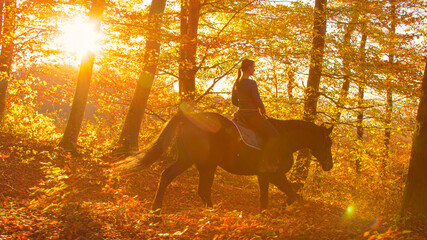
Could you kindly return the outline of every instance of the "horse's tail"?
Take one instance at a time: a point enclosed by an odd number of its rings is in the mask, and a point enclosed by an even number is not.
[[[162,131],[159,135],[156,140],[153,141],[151,145],[146,152],[143,152],[136,155],[128,157],[124,160],[115,164],[112,171],[123,175],[127,175],[132,174],[138,171],[150,166],[160,158],[166,151],[169,147],[174,139],[178,131],[180,125],[184,117],[181,112],[177,114],[168,121]]]

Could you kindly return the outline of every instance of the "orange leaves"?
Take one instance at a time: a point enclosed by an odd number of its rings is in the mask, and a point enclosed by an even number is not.
[[[246,238],[243,236],[265,235],[266,232],[272,232],[265,225],[253,219],[243,217],[241,212],[233,211],[229,212],[225,211],[215,211],[211,213],[204,212],[207,214],[204,218],[200,219],[198,225],[199,227],[195,235],[199,236],[202,240],[206,236],[213,237],[213,239],[220,239],[237,237]]]
[[[2,159],[9,158],[10,154],[11,153],[5,153],[1,152],[0,155],[0,159]]]
[[[50,228],[52,228],[57,227],[57,226],[59,222],[55,220],[51,221],[47,226]]]
[[[411,233],[411,231],[405,230],[401,231],[398,227],[394,226],[390,226],[387,231],[383,233],[379,233],[378,231],[369,231],[364,233],[363,236],[369,240],[386,239],[396,239],[401,238],[406,236],[407,237],[406,235]]]

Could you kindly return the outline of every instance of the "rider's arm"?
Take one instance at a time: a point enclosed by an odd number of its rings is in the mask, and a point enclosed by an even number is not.
[[[251,81],[251,94],[255,104],[260,109],[261,113],[265,114],[265,107],[260,97],[260,96],[257,85],[255,81]]]
[[[237,91],[234,85],[232,89],[232,94],[231,98],[232,104],[238,107],[238,99],[236,91]]]

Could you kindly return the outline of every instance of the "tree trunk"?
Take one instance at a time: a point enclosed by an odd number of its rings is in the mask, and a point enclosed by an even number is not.
[[[335,121],[338,122],[340,121],[341,113],[341,104],[345,104],[345,100],[348,95],[350,84],[350,77],[351,75],[350,64],[352,57],[350,53],[351,43],[351,36],[355,29],[356,23],[359,18],[359,13],[357,9],[353,13],[352,18],[348,24],[343,39],[343,46],[341,51],[343,63],[343,83],[339,95],[337,112],[335,117]]]
[[[293,92],[293,90],[295,86],[295,72],[294,70],[289,68],[288,71],[288,79],[287,88],[288,100],[290,100],[290,101],[294,99]]]
[[[362,27],[362,38],[360,44],[359,52],[360,56],[360,65],[362,66],[361,71],[361,78],[359,83],[358,96],[358,100],[357,104],[358,108],[357,119],[357,139],[361,144],[363,141],[363,136],[364,132],[363,127],[363,123],[364,113],[362,108],[363,104],[364,94],[366,81],[365,68],[364,70],[366,58],[365,60],[366,52],[365,53],[367,38],[366,30],[365,32],[366,27],[364,24]],[[361,173],[361,159],[360,154],[356,160],[355,169],[357,173]]]
[[[426,65],[422,82],[420,101],[418,109],[412,147],[411,156],[409,166],[408,175],[405,188],[402,208],[403,212],[409,212],[422,217],[426,222],[427,216],[427,139],[427,57],[426,59]]]
[[[180,26],[180,42],[179,69],[179,74],[178,78],[179,88],[179,93],[181,98],[183,97],[184,89],[184,80],[183,82],[186,65],[187,58],[186,53],[186,44],[188,40],[188,24],[189,0],[181,0]]]
[[[122,131],[119,139],[119,143],[124,151],[131,151],[138,150],[138,137],[142,120],[156,72],[158,63],[158,57],[160,50],[160,43],[156,36],[160,30],[162,17],[166,4],[166,0],[153,0],[149,12],[149,23],[152,23],[150,33],[147,37],[142,71],[139,77],[132,101],[130,105]]]
[[[393,92],[392,79],[388,78],[387,84],[386,103],[386,113],[385,120],[384,125],[385,123],[384,146],[384,151],[382,163],[383,170],[386,166],[386,161],[389,157],[390,148],[391,132],[391,126],[393,107]],[[396,28],[396,5],[395,0],[389,0],[391,7],[391,17],[390,38],[393,39],[395,38]],[[394,73],[394,60],[395,56],[394,54],[395,50],[394,49],[394,45],[390,46],[389,60],[390,72]]]
[[[181,100],[183,101],[190,100],[190,101],[194,100],[195,86],[195,78],[197,71],[196,61],[197,47],[197,36],[201,5],[200,0],[189,0],[188,5],[186,0],[183,0],[181,12],[181,37],[182,41],[180,61],[180,72],[179,80]],[[184,15],[188,12],[187,16]],[[184,9],[188,7],[188,10]]]
[[[324,51],[325,44],[326,26],[326,8],[327,0],[315,0],[314,16],[313,37],[313,41],[311,53],[310,66],[307,87],[305,91],[304,115],[303,118],[304,120],[314,122],[317,114],[317,105],[319,94],[319,86],[322,73],[322,67]]]
[[[305,99],[303,120],[307,121],[314,122],[317,114],[317,105],[319,94],[319,86],[322,73],[322,65],[324,53],[326,29],[326,8],[327,0],[315,0],[314,15],[313,40],[311,53],[310,66],[307,87],[305,91]],[[310,155],[308,150],[301,150],[299,153],[295,163],[295,175],[294,177],[297,182],[302,183],[305,181],[308,175],[310,160],[309,162]]]
[[[8,84],[12,68],[14,43],[15,33],[16,0],[4,0],[3,17],[2,40],[2,45],[0,57],[0,116],[2,116],[5,109],[6,103],[6,96]]]
[[[0,0],[0,44],[2,41],[2,36],[3,30],[2,32],[3,22],[3,14],[4,4],[4,0]]]
[[[80,131],[84,115],[85,108],[87,101],[92,72],[94,61],[95,56],[93,51],[89,50],[82,58],[81,61],[80,68],[77,80],[77,84],[69,117],[65,131],[61,141],[59,145],[67,151],[75,152],[76,150],[77,141]],[[101,23],[102,16],[105,4],[105,0],[97,0],[93,1],[89,15],[89,21],[95,24],[95,31],[99,31]]]
[[[386,167],[386,161],[389,157],[390,148],[391,132],[391,123],[393,108],[393,93],[392,88],[390,85],[387,89],[386,98],[386,112],[384,124],[385,124],[384,143],[384,153],[382,165],[383,168]]]

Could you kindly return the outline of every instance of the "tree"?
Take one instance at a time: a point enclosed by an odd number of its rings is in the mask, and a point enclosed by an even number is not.
[[[197,47],[197,34],[199,22],[201,6],[200,0],[181,0],[181,18],[180,20],[181,24],[180,28],[181,32],[181,40],[179,70],[179,90],[182,100],[194,100],[194,94],[196,90],[195,82],[195,78],[197,71],[196,61]]]
[[[308,76],[307,87],[305,91],[304,116],[303,117],[304,120],[313,122],[315,120],[317,113],[317,105],[319,94],[319,87],[320,81],[322,74],[322,67],[325,44],[326,26],[326,8],[327,0],[315,0],[314,15],[313,39],[310,62],[309,74]]]
[[[353,33],[356,27],[357,21],[358,23],[360,13],[357,5],[358,1],[352,8],[351,19],[347,24],[347,25],[343,39],[342,47],[341,51],[342,59],[342,63],[343,81],[340,93],[339,94],[338,105],[338,109],[335,117],[335,121],[338,122],[340,121],[341,113],[340,109],[339,109],[342,104],[345,104],[345,100],[349,93],[350,84],[351,80],[351,72],[350,63],[352,58],[351,39]]]
[[[314,14],[313,37],[309,73],[305,94],[304,111],[303,120],[309,121],[313,122],[316,118],[317,112],[317,105],[319,94],[319,86],[322,74],[322,67],[325,44],[326,26],[326,8],[327,0],[315,0]],[[308,172],[309,160],[307,156],[309,154],[305,151],[301,151],[302,154],[299,156],[296,162],[295,170],[298,178],[302,180],[306,179]]]
[[[4,4],[4,0],[0,0],[0,43],[2,40],[2,34],[3,18],[3,14]]]
[[[164,11],[166,3],[166,0],[153,0],[150,7],[148,19],[148,23],[150,24],[146,42],[144,58],[142,65],[142,70],[139,77],[132,101],[130,105],[122,131],[118,141],[122,146],[116,150],[122,150],[129,151],[138,149],[138,137],[142,120],[156,72],[158,63],[158,57],[160,50],[160,40],[156,36],[160,30],[162,15]]]
[[[387,166],[385,161],[389,156],[390,147],[391,131],[391,124],[393,109],[393,88],[391,83],[392,79],[388,78],[388,82],[390,82],[387,87],[386,92],[386,108],[385,125],[384,142],[384,146],[383,167]],[[390,6],[391,4],[390,10],[391,24],[390,22],[389,32],[390,38],[392,41],[395,37],[396,31],[396,24],[397,19],[396,12],[396,4],[395,0],[389,0]],[[388,57],[390,68],[393,73],[394,70],[393,66],[395,59],[395,53],[394,46],[391,46],[390,49],[389,57]]]
[[[401,27],[415,25],[423,21],[417,17],[423,14],[412,14],[415,9],[423,9],[418,6],[417,1],[402,1],[389,0],[385,1],[372,2],[376,12],[370,15],[369,31],[370,39],[370,58],[367,63],[376,69],[370,69],[371,73],[370,86],[373,89],[384,98],[383,102],[378,102],[378,110],[383,112],[380,114],[376,114],[372,116],[384,130],[382,141],[383,144],[379,158],[382,158],[380,163],[383,168],[390,164],[386,161],[390,156],[390,150],[393,146],[392,133],[397,130],[395,121],[400,117],[393,113],[401,110],[399,101],[403,103],[403,99],[412,98],[413,94],[411,90],[414,83],[416,74],[411,72],[415,68],[414,64],[417,57],[418,52],[414,50],[410,43],[415,41],[416,34],[410,31],[399,31]]]
[[[0,56],[0,115],[2,115],[5,109],[5,104],[7,89],[11,72],[12,66],[14,45],[15,31],[16,4],[16,0],[5,0],[3,8],[3,1],[1,2],[3,19],[3,25],[1,33],[2,39],[2,44]]]
[[[88,50],[86,54],[82,58],[79,72],[77,80],[77,84],[70,113],[65,131],[63,136],[59,145],[67,151],[76,151],[76,146],[78,137],[81,127],[83,119],[88,96],[92,73],[95,56],[94,51]],[[105,0],[94,0],[91,7],[89,15],[89,21],[94,24],[94,31],[100,31],[101,20],[104,9],[105,4]]]
[[[288,72],[288,81],[287,86],[288,100],[293,100],[294,96],[293,95],[293,90],[295,86],[295,70],[291,69],[289,69]]]
[[[404,194],[402,209],[405,212],[409,212],[423,217],[427,220],[427,141],[427,57],[426,60],[426,64],[422,81],[420,101],[418,108],[412,146],[411,156]]]
[[[359,51],[360,65],[362,66],[360,74],[361,77],[359,81],[358,91],[357,108],[358,106],[357,117],[357,127],[356,125],[357,130],[356,135],[357,133],[357,139],[359,142],[363,141],[363,133],[364,135],[363,123],[364,113],[362,108],[363,104],[364,95],[366,82],[366,78],[365,69],[363,69],[364,64],[365,66],[366,60],[366,44],[367,40],[366,25],[367,24],[363,23],[361,33],[362,31],[362,36],[360,44]],[[361,173],[361,160],[359,155],[356,160],[355,169],[357,173]]]

